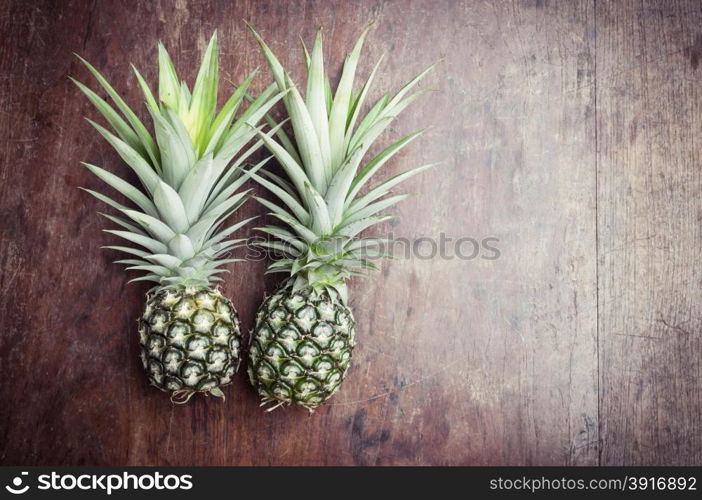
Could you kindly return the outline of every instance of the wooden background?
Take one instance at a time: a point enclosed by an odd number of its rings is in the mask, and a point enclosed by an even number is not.
[[[330,1],[51,1],[5,0],[0,8],[0,221],[0,464],[361,464],[365,465],[416,464],[702,464],[702,296],[700,263],[702,251],[702,4],[698,1]],[[437,90],[417,103],[381,138],[386,142],[428,124],[433,128],[388,166],[389,173],[430,161],[445,160],[443,168],[413,179],[406,188],[419,194],[398,207],[399,221],[382,229],[399,237],[499,238],[500,259],[414,258],[389,261],[372,280],[351,282],[351,301],[358,319],[359,344],[351,371],[339,394],[312,417],[297,407],[264,414],[242,371],[227,392],[227,402],[198,397],[188,406],[172,407],[166,395],[148,386],[139,362],[135,323],[147,285],[129,285],[113,254],[97,248],[112,241],[96,211],[105,209],[76,187],[102,187],[78,162],[83,159],[123,173],[117,157],[82,118],[98,115],[67,78],[69,74],[96,86],[71,53],[75,51],[94,63],[136,108],[142,100],[128,65],[132,61],[154,83],[157,39],[165,41],[183,75],[191,81],[211,31],[219,29],[225,74],[235,82],[264,61],[241,19],[249,20],[301,79],[299,36],[310,42],[317,27],[324,25],[328,60],[337,76],[342,56],[368,21],[375,21],[359,71],[365,75],[383,51],[388,55],[373,94],[396,87],[433,61],[443,58],[422,86]],[[225,290],[238,307],[247,332],[262,296],[275,288],[275,280],[262,278],[265,262],[234,264]],[[265,211],[251,202],[241,217]],[[265,70],[255,84],[260,90],[269,79]]]

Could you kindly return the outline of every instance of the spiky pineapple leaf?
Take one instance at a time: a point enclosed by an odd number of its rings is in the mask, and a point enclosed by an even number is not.
[[[179,234],[169,241],[167,248],[169,253],[183,261],[189,260],[195,256],[196,252],[195,247],[189,237],[184,234]],[[166,253],[164,252],[156,252],[159,253]]]
[[[402,201],[407,198],[410,194],[401,194],[395,196],[389,197],[377,202],[369,204],[355,211],[349,211],[343,221],[344,224],[349,224],[376,214],[381,211],[386,209]]]
[[[144,257],[155,264],[172,269],[178,268],[184,262],[173,255],[165,254],[151,254]]]
[[[123,218],[100,212],[97,212],[102,216],[121,227],[129,231],[137,234],[146,235],[144,231],[138,227],[130,223]]]
[[[139,190],[127,182],[113,174],[99,167],[85,162],[81,162],[85,167],[102,180],[109,185],[133,202],[146,213],[153,216],[157,216],[157,211],[155,206],[152,201]]]
[[[152,113],[152,118],[157,142],[161,152],[161,157],[162,179],[171,186],[179,187],[187,172],[194,161],[195,155],[187,132],[183,138],[183,133],[176,129],[170,120],[160,113]]]
[[[144,96],[147,107],[150,112],[155,113],[159,113],[159,106],[148,84],[143,77],[136,67],[132,64],[131,66],[134,73]]]
[[[353,269],[367,270],[377,267],[367,259],[385,255],[380,249],[372,248],[372,242],[349,246],[361,232],[392,217],[379,213],[407,198],[406,194],[384,197],[392,187],[429,167],[419,167],[390,178],[371,188],[367,194],[357,198],[369,181],[394,155],[420,135],[421,131],[401,139],[383,150],[364,166],[360,164],[372,145],[405,108],[421,94],[412,90],[431,68],[423,71],[404,85],[395,94],[385,93],[361,119],[362,109],[383,58],[376,63],[357,95],[353,89],[355,76],[361,52],[368,29],[363,32],[346,58],[339,83],[333,95],[324,70],[321,32],[317,33],[311,52],[303,45],[307,74],[307,90],[304,99],[277,58],[255,30],[251,29],[259,44],[279,90],[289,92],[283,100],[292,124],[294,142],[287,136],[258,133],[261,139],[283,168],[287,180],[266,171],[249,176],[273,194],[282,202],[282,206],[264,199],[256,198],[271,211],[271,215],[288,225],[293,232],[265,227],[261,231],[278,239],[263,246],[278,249],[293,241],[298,255],[292,260],[271,265],[270,271],[288,270],[295,278],[293,287],[308,283],[342,287],[344,278],[357,274]],[[342,248],[334,248],[333,239],[340,239]],[[268,123],[276,123],[272,118],[266,117]]]
[[[381,56],[366,80],[358,96],[353,101],[346,125],[346,129],[343,146],[343,151],[348,151],[349,143],[352,138],[356,121],[359,115],[376,74],[384,58]]]
[[[147,272],[140,280],[157,281],[163,285],[205,283],[218,279],[214,275],[225,271],[224,266],[238,260],[225,254],[242,245],[242,240],[226,239],[249,220],[225,226],[225,222],[245,201],[248,193],[240,188],[250,177],[242,175],[244,163],[265,143],[259,136],[264,130],[263,121],[272,123],[271,133],[290,148],[290,157],[297,162],[300,157],[282,128],[285,122],[276,123],[268,113],[277,102],[298,90],[272,85],[256,98],[248,94],[255,70],[236,88],[217,112],[217,97],[219,84],[218,41],[214,32],[205,51],[192,91],[179,79],[172,58],[161,43],[158,47],[158,91],[156,95],[136,67],[132,68],[153,123],[153,136],[102,75],[85,61],[86,66],[111,98],[115,107],[80,82],[75,83],[106,120],[110,130],[94,122],[90,122],[136,174],[144,189],[89,163],[86,167],[137,207],[126,207],[109,197],[88,189],[90,194],[119,211],[123,216],[105,215],[120,228],[109,232],[140,247],[112,246],[141,259],[132,259],[133,269]],[[253,175],[266,163],[265,159],[249,170]],[[328,94],[328,80],[324,78],[321,86],[314,84]],[[295,102],[305,106],[298,91]],[[241,112],[243,101],[249,103]],[[328,105],[316,108],[323,112]]]
[[[311,184],[321,193],[326,192],[327,180],[326,166],[323,162],[324,158],[322,154],[318,137],[311,117],[299,92],[286,74],[286,84],[290,91],[287,106],[302,163],[305,172]]]
[[[192,93],[188,115],[193,122],[193,128],[191,135],[194,143],[201,153],[207,136],[207,126],[214,120],[217,102],[219,74],[217,32],[215,31],[210,40],[201,64]]]
[[[124,161],[128,164],[137,175],[142,183],[149,193],[153,193],[159,181],[159,177],[152,167],[140,154],[123,141],[103,127],[89,119],[88,121],[113,147]]]
[[[72,82],[86,95],[91,102],[107,121],[120,138],[145,157],[146,152],[140,139],[131,127],[109,104],[90,89],[80,82],[73,78],[69,77]]]
[[[249,74],[242,84],[237,87],[235,91],[226,102],[212,123],[207,137],[205,141],[207,145],[203,155],[210,153],[214,155],[217,151],[217,147],[220,139],[230,126],[235,115],[244,99],[246,92],[258,70],[257,68]]]
[[[356,69],[364,41],[369,29],[369,26],[362,33],[351,52],[346,58],[343,69],[341,78],[335,94],[331,110],[329,121],[330,144],[331,150],[331,168],[334,173],[341,166],[346,150],[344,146],[347,123],[349,115],[349,108]]]
[[[145,258],[150,254],[148,252],[141,250],[128,247],[111,245],[107,246],[102,246],[101,249],[110,249],[126,253],[140,257]]]
[[[349,207],[349,212],[352,213],[365,207],[370,203],[389,192],[390,189],[402,182],[422,172],[438,165],[438,163],[432,163],[403,172],[392,177],[372,189],[366,194],[360,198],[356,199]]]
[[[297,219],[306,224],[309,221],[310,215],[304,207],[290,193],[264,178],[257,175],[250,171],[245,172],[245,174],[253,179],[277,196],[291,211]]]
[[[164,105],[174,110],[179,111],[181,110],[180,102],[181,92],[180,82],[173,63],[164,45],[159,42],[158,46],[159,80],[158,89],[159,101]]]
[[[166,244],[177,234],[167,225],[156,218],[134,210],[124,210],[123,213],[139,224],[144,230],[158,240]]]
[[[162,220],[177,233],[182,233],[186,232],[190,224],[182,199],[174,189],[166,183],[161,181],[155,191],[153,199]]]
[[[150,134],[142,122],[101,74],[93,66],[80,56],[76,54],[78,58],[94,76],[112,99],[131,125],[137,135],[140,139],[155,169],[159,164],[158,150],[154,141]]]
[[[351,203],[361,189],[370,178],[388,161],[405,146],[422,134],[425,130],[420,130],[409,135],[392,144],[377,155],[355,176],[345,200],[344,199],[346,208]]]
[[[142,235],[120,230],[104,230],[104,231],[115,235],[139,245],[154,253],[165,253],[167,249],[166,245],[155,239]]]
[[[315,130],[319,148],[320,161],[323,166],[329,165],[330,161],[330,136],[329,119],[327,113],[325,87],[325,78],[322,48],[322,33],[320,29],[316,35],[308,68],[308,77],[305,104],[309,114],[310,120]],[[331,168],[324,168],[325,184],[329,183],[331,179]]]

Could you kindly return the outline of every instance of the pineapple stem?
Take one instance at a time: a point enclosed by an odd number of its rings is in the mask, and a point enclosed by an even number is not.
[[[170,398],[171,402],[175,405],[179,405],[186,404],[192,397],[196,391],[189,389],[182,389],[178,390],[174,390]]]

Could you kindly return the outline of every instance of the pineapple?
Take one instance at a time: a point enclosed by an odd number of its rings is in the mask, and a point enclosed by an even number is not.
[[[288,179],[266,172],[248,172],[249,176],[275,195],[281,204],[258,198],[282,224],[258,228],[275,239],[261,244],[281,256],[269,267],[269,272],[284,273],[287,277],[278,291],[265,300],[258,312],[250,340],[248,376],[266,404],[271,402],[273,408],[293,402],[313,411],[337,391],[349,368],[355,341],[354,318],[348,304],[346,280],[376,268],[373,259],[385,256],[382,239],[358,237],[360,232],[391,217],[379,213],[406,198],[406,194],[386,196],[394,186],[434,165],[427,165],[409,170],[366,190],[369,179],[401,149],[420,135],[421,131],[409,135],[391,145],[362,166],[363,158],[373,143],[401,111],[422,93],[410,91],[431,68],[422,72],[395,94],[386,94],[362,117],[364,102],[379,65],[375,66],[357,95],[353,91],[354,76],[367,29],[346,58],[339,83],[334,95],[324,71],[321,29],[317,34],[310,54],[303,45],[307,67],[307,85],[304,99],[272,51],[252,28],[270,68],[292,124],[293,140],[279,128],[267,135],[257,133],[282,167]]]
[[[89,189],[85,190],[118,211],[119,215],[102,214],[121,228],[107,231],[129,242],[130,246],[109,246],[105,247],[128,254],[130,258],[116,262],[146,274],[130,281],[150,281],[157,284],[147,293],[145,310],[138,321],[142,362],[152,385],[171,394],[172,402],[187,402],[195,392],[224,397],[221,387],[228,384],[239,366],[241,337],[237,313],[232,303],[215,287],[226,264],[236,261],[228,254],[244,240],[226,238],[249,220],[227,225],[223,223],[245,202],[246,192],[239,189],[246,180],[240,167],[262,144],[261,139],[244,149],[262,128],[257,124],[281,96],[272,85],[234,119],[255,74],[250,74],[217,113],[218,79],[218,39],[215,31],[205,52],[192,93],[185,82],[179,80],[171,59],[162,44],[158,48],[159,77],[158,101],[139,72],[133,68],[153,123],[153,135],[99,72],[85,60],[81,60],[113,101],[114,107],[80,82],[73,80],[107,121],[111,130],[89,120],[138,178],[138,184],[133,184],[95,165],[84,163],[85,167],[134,205],[128,207],[101,193]],[[252,168],[254,172],[262,166],[262,162]]]

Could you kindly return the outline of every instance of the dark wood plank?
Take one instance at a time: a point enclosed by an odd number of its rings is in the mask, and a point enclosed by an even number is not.
[[[700,170],[702,121],[700,113],[702,73],[699,62],[702,51],[702,6],[698,1],[598,2],[597,6],[598,204],[600,291],[599,295],[601,440],[603,465],[630,464],[666,464],[699,465],[702,461],[702,404],[700,378],[702,346],[700,342],[700,223],[702,211]]]
[[[5,221],[0,244],[2,291],[0,361],[4,376],[0,388],[0,462],[38,464],[597,464],[597,346],[596,342],[594,1],[546,2],[365,1],[339,2],[175,2],[173,6],[143,1],[128,10],[119,2],[5,2],[1,18],[3,46],[0,62],[4,139],[0,204]],[[278,53],[295,47],[284,59],[300,77],[298,34],[310,41],[317,26],[325,26],[328,55],[339,69],[341,57],[367,22],[376,20],[360,71],[366,74],[383,51],[388,55],[373,95],[394,87],[443,56],[424,86],[439,90],[416,103],[384,138],[388,140],[429,124],[434,128],[388,167],[388,175],[419,163],[445,159],[444,167],[407,184],[420,194],[399,207],[400,221],[385,228],[399,238],[447,237],[499,238],[500,259],[396,259],[370,280],[351,282],[352,303],[359,323],[359,346],[350,376],[334,400],[311,417],[299,409],[263,413],[242,372],[227,393],[227,403],[201,398],[184,407],[172,407],[166,396],[148,386],[138,361],[134,320],[142,307],[144,287],[125,285],[125,272],[110,263],[116,256],[97,248],[109,240],[95,211],[103,208],[75,188],[100,186],[77,162],[86,159],[117,172],[122,168],[117,158],[80,118],[96,114],[65,77],[88,78],[70,52],[87,56],[135,105],[140,99],[127,62],[134,62],[153,82],[156,41],[162,38],[190,79],[212,29],[221,30],[222,64],[234,81],[264,62],[240,18],[251,20]],[[264,292],[273,290],[275,281],[262,278],[264,262],[233,265],[225,290],[238,307],[247,329]],[[252,204],[241,215],[265,212]]]
[[[135,338],[123,328],[138,300],[122,301],[134,293],[123,287],[123,279],[94,248],[101,235],[95,207],[76,189],[86,178],[75,161],[93,151],[93,159],[100,161],[106,150],[88,133],[81,116],[88,108],[75,99],[75,93],[67,79],[74,62],[71,50],[83,51],[90,14],[85,6],[69,5],[54,12],[50,3],[4,2],[0,18],[2,38],[1,83],[3,146],[1,194],[2,235],[0,241],[2,302],[0,306],[1,321],[0,352],[1,370],[12,375],[2,383],[2,410],[0,414],[0,458],[3,463],[117,463],[127,459],[121,439],[129,425],[129,415],[125,410],[125,374],[133,367],[129,340]],[[112,434],[119,440],[109,442]]]
[[[399,172],[405,164],[445,159],[445,167],[412,183],[420,194],[401,205],[399,225],[387,228],[399,237],[439,239],[442,231],[451,239],[499,237],[500,258],[493,261],[485,250],[477,259],[401,259],[386,263],[379,281],[357,282],[351,287],[360,324],[361,346],[352,380],[337,399],[348,401],[360,433],[357,462],[368,464],[594,464],[597,459],[596,345],[594,167],[593,11],[591,2],[554,2],[547,5],[468,2],[402,11],[410,26],[399,25],[400,12],[387,6],[372,39],[379,54],[387,43],[394,48],[386,75],[407,75],[427,63],[414,53],[444,56],[431,82],[440,90],[411,120],[398,123],[396,134],[410,131],[427,122],[434,126],[421,143],[392,166]],[[429,41],[430,50],[421,52],[422,40]]]

